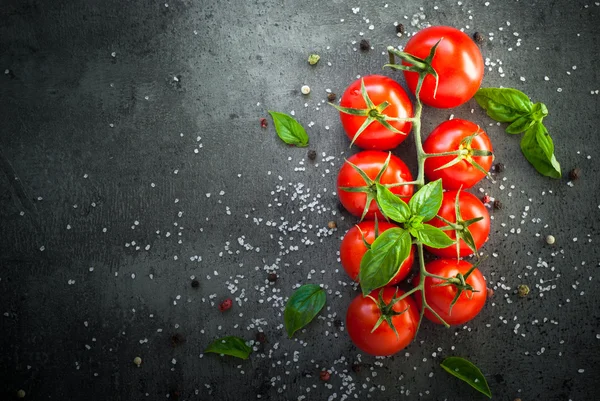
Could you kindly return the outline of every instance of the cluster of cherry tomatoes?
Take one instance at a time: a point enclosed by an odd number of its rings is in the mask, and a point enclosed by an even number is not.
[[[493,161],[492,146],[486,134],[478,125],[466,120],[452,119],[442,123],[431,132],[421,146],[425,154],[424,175],[430,181],[441,179],[444,190],[442,204],[436,216],[427,223],[444,230],[451,239],[458,240],[458,244],[442,249],[424,248],[440,258],[427,263],[424,290],[427,303],[448,325],[464,324],[480,312],[486,300],[486,283],[480,271],[461,258],[472,254],[483,245],[489,235],[490,219],[485,205],[475,196],[465,191],[485,177]],[[337,191],[341,205],[362,220],[346,233],[341,243],[340,256],[344,269],[353,280],[358,280],[361,260],[376,236],[397,225],[386,220],[373,197],[373,180],[385,185],[396,195],[407,202],[414,193],[413,185],[414,179],[407,165],[398,157],[388,153],[404,141],[413,127],[414,108],[410,98],[400,84],[387,76],[370,75],[353,82],[342,96],[338,107],[343,128],[353,144],[364,150],[349,157],[340,170],[337,179]],[[364,352],[375,355],[392,355],[408,345],[414,337],[418,328],[422,297],[419,291],[396,302],[405,292],[394,287],[408,276],[416,259],[416,246],[412,245],[411,252],[401,265],[395,277],[382,289],[375,290],[368,296],[357,295],[347,310],[346,328],[353,342]],[[422,104],[439,108],[455,108],[471,99],[481,84],[484,67],[480,50],[468,35],[452,27],[437,26],[418,31],[407,43],[404,52],[424,60],[437,44],[431,66],[438,75],[426,75],[418,94]],[[409,89],[415,95],[420,75],[412,71],[403,71]],[[442,322],[427,309],[424,316],[435,323]],[[423,276],[418,274],[410,284],[417,286]],[[464,277],[463,291],[454,283]]]

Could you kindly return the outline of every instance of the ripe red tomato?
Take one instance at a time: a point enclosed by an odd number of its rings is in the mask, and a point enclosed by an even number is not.
[[[423,148],[426,153],[438,153],[462,150],[468,151],[472,149],[475,150],[492,151],[492,145],[486,133],[477,125],[469,121],[458,119],[453,119],[444,122],[437,126],[429,135],[423,144]],[[494,156],[474,156],[467,154],[457,164],[435,171],[439,168],[456,159],[457,155],[432,157],[427,158],[425,162],[425,175],[431,181],[442,179],[443,189],[452,189],[469,188],[481,180],[486,175],[470,163],[471,158],[485,170],[489,172]],[[475,133],[479,133],[471,139],[470,145],[460,143]]]
[[[380,113],[389,117],[398,118],[408,118],[413,116],[413,107],[410,99],[400,84],[389,77],[378,75],[369,75],[355,81],[347,88],[340,100],[340,106],[358,109],[368,109],[361,93],[361,79],[363,80],[368,96],[376,107],[386,101],[390,104]],[[394,133],[377,121],[373,121],[358,137],[354,143],[359,147],[364,149],[387,150],[395,148],[406,139],[413,125],[409,122],[389,121],[390,125],[405,134]],[[340,112],[340,118],[347,136],[352,140],[365,121],[367,117]]]
[[[464,290],[458,298],[457,302],[450,308],[452,302],[458,291],[457,287],[453,285],[440,286],[443,280],[431,277],[426,277],[424,285],[425,296],[428,305],[439,314],[446,323],[453,325],[462,324],[472,319],[480,312],[484,305],[487,297],[487,288],[486,283],[479,269],[475,268],[464,281],[475,291]],[[445,277],[456,277],[457,273],[466,274],[472,265],[464,260],[448,259],[441,259],[426,263],[426,269],[429,273]],[[432,312],[427,309],[423,315],[434,323],[443,324]],[[415,294],[415,300],[418,307],[422,308],[422,293],[418,290]],[[413,283],[415,287],[420,283],[420,276],[416,276]]]
[[[459,200],[459,209],[463,221],[465,221],[482,216],[483,219],[468,226],[477,249],[480,249],[487,239],[490,231],[490,219],[489,214],[485,206],[477,197],[470,193],[464,191],[460,191]],[[442,204],[437,214],[452,223],[456,223],[455,202],[458,191],[444,191],[443,196]],[[426,247],[427,250],[435,255],[446,258],[456,258],[456,245],[454,244],[448,247],[436,249],[434,248]],[[461,238],[459,256],[463,257],[474,253]],[[448,225],[440,219],[436,217],[431,220],[427,223],[440,228]],[[444,232],[452,239],[456,239],[456,234],[454,230],[448,230]]]
[[[338,174],[337,181],[337,191],[339,199],[343,206],[352,214],[361,217],[367,201],[367,193],[363,192],[352,192],[341,189],[344,187],[364,187],[369,185],[349,163],[344,163]],[[362,169],[371,180],[375,179],[385,163],[388,156],[387,152],[370,150],[366,151],[362,151],[349,157],[348,161]],[[413,181],[413,177],[405,163],[398,156],[391,155],[388,166],[380,178],[380,184],[392,184]],[[413,192],[413,185],[401,185],[389,188],[393,193],[402,197],[403,201],[408,201]],[[364,218],[369,219],[373,219],[376,214],[380,220],[384,219],[374,199],[368,206],[368,211]],[[369,187],[366,191],[372,195],[376,195],[376,188]]]
[[[345,235],[341,243],[340,250],[340,255],[341,263],[346,272],[354,281],[358,281],[358,276],[360,269],[360,263],[367,249],[363,241],[363,235],[368,244],[372,244],[375,239],[375,221],[363,221],[351,228]],[[398,283],[406,277],[410,271],[414,261],[414,247],[413,245],[407,259],[401,264],[400,269],[394,278],[387,285],[394,285]],[[394,224],[386,222],[378,222],[378,230],[380,234],[389,229],[398,226]]]
[[[432,47],[441,39],[432,62],[432,67],[436,70],[439,77],[437,92],[434,98],[435,79],[431,74],[425,78],[420,94],[421,101],[427,105],[439,108],[452,108],[460,105],[471,99],[480,86],[484,72],[484,65],[481,53],[478,47],[468,35],[452,27],[446,26],[433,26],[417,32],[408,42],[403,52],[424,59],[428,56]],[[418,78],[418,72],[403,71],[409,88],[414,95],[417,86]]]
[[[398,312],[406,311],[399,315],[389,317],[398,334],[394,333],[387,321],[383,321],[375,331],[371,332],[378,320],[382,315],[382,310],[374,300],[378,300],[380,288],[371,292],[367,298],[359,294],[351,303],[346,314],[346,329],[353,343],[361,350],[369,354],[377,356],[386,356],[394,354],[407,346],[415,336],[419,319],[419,314],[415,303],[412,298],[407,297],[393,305],[392,310]],[[383,300],[388,305],[396,293],[397,298],[405,292],[392,287],[384,287],[383,292]]]

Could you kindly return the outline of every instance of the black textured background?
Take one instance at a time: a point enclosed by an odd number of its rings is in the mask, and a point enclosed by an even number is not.
[[[483,369],[496,400],[595,400],[600,341],[598,271],[600,265],[598,95],[599,2],[589,1],[388,1],[282,1],[49,1],[1,0],[0,15],[0,399],[12,399],[21,388],[28,399],[109,400],[166,399],[271,400],[382,399],[466,400],[484,397],[442,371],[438,362],[450,355],[466,356]],[[516,87],[549,107],[548,125],[565,178],[556,181],[537,175],[518,151],[519,138],[504,134],[472,101],[454,110],[424,109],[425,133],[453,114],[485,126],[506,171],[472,190],[501,200],[505,208],[493,212],[492,236],[481,252],[491,256],[481,268],[495,293],[477,319],[463,327],[445,329],[426,322],[414,343],[393,358],[361,357],[342,327],[335,327],[356,292],[336,261],[340,237],[357,220],[338,209],[334,189],[337,170],[350,151],[335,110],[325,105],[326,88],[339,94],[358,75],[381,73],[386,45],[406,43],[395,35],[394,22],[403,22],[411,34],[422,24],[446,24],[485,34],[481,53],[488,60],[484,86]],[[291,341],[282,330],[282,307],[297,283],[322,283],[329,289],[326,311]],[[258,122],[269,109],[292,112],[306,128],[318,161],[309,163],[304,149],[286,147],[277,139],[271,122],[265,131]],[[212,339],[229,334],[254,339],[259,326],[268,338],[247,361],[200,354]],[[413,147],[409,139],[395,152],[415,168]],[[231,295],[235,306],[223,315],[215,305]],[[515,295],[518,284],[528,284],[533,292],[524,300]],[[579,165],[582,177],[570,185],[567,172]],[[318,66],[310,67],[305,60],[312,51],[322,56]],[[372,51],[355,51],[361,38],[370,39]],[[317,377],[322,367],[333,372],[327,385]],[[279,279],[274,285],[266,281],[267,271],[276,269]],[[313,88],[309,97],[298,92],[303,83]],[[550,233],[557,238],[552,247],[543,240]],[[350,369],[355,361],[363,361],[360,373]],[[201,282],[196,290],[190,286],[192,275]],[[144,360],[139,369],[132,362],[136,355]],[[327,230],[329,220],[337,221],[337,230]],[[383,71],[401,81],[401,74]],[[306,232],[287,230],[296,225]]]

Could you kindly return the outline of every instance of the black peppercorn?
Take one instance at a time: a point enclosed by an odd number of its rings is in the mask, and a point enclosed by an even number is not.
[[[370,49],[370,43],[366,39],[362,39],[360,42],[360,48],[362,51],[366,51]]]
[[[268,274],[268,280],[269,282],[273,282],[277,281],[277,277],[278,278],[276,273],[272,272]]]
[[[502,209],[503,206],[500,200],[496,199],[495,201],[494,199],[493,205],[494,209],[498,209],[496,210]]]
[[[195,279],[191,281],[191,284],[192,288],[198,288],[200,284],[198,280]]]
[[[355,363],[352,365],[352,369],[355,373],[359,373],[361,371],[361,367],[360,363]]]
[[[309,150],[307,156],[309,160],[315,160],[317,155],[316,151],[314,150]]]
[[[182,335],[178,333],[177,333],[171,336],[171,344],[173,347],[177,347],[179,345],[183,344],[185,341],[185,337]]]
[[[473,36],[475,42],[479,44],[482,43],[483,43],[484,39],[483,35],[479,32],[475,32]]]
[[[342,321],[339,319],[335,319],[334,322],[334,326],[338,328],[342,327]]]
[[[497,163],[495,166],[495,171],[498,173],[502,173],[505,169],[505,167],[503,163]]]
[[[581,169],[577,167],[575,168],[573,168],[569,173],[569,179],[572,180],[576,180],[580,178],[581,174]]]
[[[404,34],[405,32],[405,28],[403,24],[399,23],[396,27],[396,32],[400,34]]]
[[[332,102],[336,100],[336,94],[332,92],[330,93],[328,93],[327,97],[328,101]]]

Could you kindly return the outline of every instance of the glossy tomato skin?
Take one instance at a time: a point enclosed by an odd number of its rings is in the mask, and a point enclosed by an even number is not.
[[[477,197],[470,193],[464,191],[460,191],[459,200],[461,217],[464,221],[481,216],[483,219],[470,225],[469,227],[477,249],[479,250],[488,238],[490,230],[490,217],[486,207]],[[455,201],[458,191],[444,191],[441,207],[438,212],[438,216],[440,216],[451,222],[456,222],[455,207]],[[437,249],[428,247],[425,248],[432,254],[445,258],[456,258],[456,245],[451,245],[450,247]],[[473,252],[462,239],[460,242],[460,257],[471,255]],[[436,217],[427,223],[440,228],[446,226],[446,223]],[[456,234],[452,229],[444,232],[452,239],[456,239]]]
[[[363,221],[354,226],[347,232],[342,241],[340,247],[340,255],[341,263],[346,272],[352,280],[358,281],[358,275],[360,271],[360,263],[367,249],[363,241],[363,235],[368,244],[372,244],[375,239],[375,225],[374,221]],[[394,285],[406,278],[410,271],[414,261],[414,254],[415,250],[413,245],[407,259],[401,264],[400,269],[394,278],[387,285]],[[387,230],[398,226],[394,224],[386,222],[378,222],[378,230],[380,235]]]
[[[487,288],[485,280],[477,267],[466,279],[466,283],[472,286],[475,291],[463,291],[450,311],[450,305],[458,290],[454,285],[439,286],[443,281],[436,278],[426,277],[424,287],[427,304],[437,312],[447,324],[454,325],[463,324],[471,320],[480,312],[484,305],[487,297]],[[426,269],[429,273],[445,277],[454,277],[459,273],[466,274],[472,265],[464,260],[448,259],[439,259],[426,264]],[[438,325],[443,323],[427,309],[424,316]],[[420,310],[422,306],[422,296],[419,290],[415,295],[415,301]],[[413,281],[414,287],[420,283],[420,276],[416,276]]]
[[[413,107],[409,97],[400,84],[391,78],[379,75],[370,75],[362,78],[369,97],[376,106],[386,101],[390,104],[382,113],[390,117],[408,118],[413,116]],[[375,120],[359,136],[355,141],[355,145],[363,149],[388,150],[395,148],[406,139],[412,127],[411,123],[390,121],[391,126],[407,134],[404,135],[392,132]],[[356,79],[346,90],[340,100],[340,106],[354,108],[363,109],[367,107],[361,93],[361,79]],[[363,116],[357,116],[340,112],[340,118],[347,136],[351,140],[367,118]]]
[[[344,191],[341,187],[361,187],[366,185],[365,181],[354,169],[350,164],[344,163],[338,174],[337,181],[337,191],[339,199],[343,206],[352,214],[361,217],[366,203],[367,197],[365,193]],[[348,161],[362,169],[371,179],[375,179],[385,162],[388,156],[388,152],[368,150],[369,151],[362,151],[348,158]],[[396,156],[392,155],[387,168],[380,180],[380,184],[389,184],[413,181],[413,177],[405,163],[401,159]],[[408,201],[413,192],[413,185],[402,185],[390,188],[393,193],[402,197],[403,200]],[[364,219],[373,220],[376,214],[380,221],[385,220],[375,201],[372,201]]]
[[[486,133],[477,125],[469,121],[460,119],[453,119],[444,122],[437,126],[429,135],[423,144],[423,148],[426,153],[439,153],[459,150],[463,139],[477,133],[471,142],[472,149],[493,151],[491,143]],[[425,175],[431,181],[442,179],[443,189],[464,189],[472,187],[486,175],[464,159],[458,163],[440,170],[434,171],[457,157],[453,156],[428,157],[425,162]],[[488,172],[493,162],[493,156],[476,156],[472,159]]]
[[[484,70],[484,65],[481,53],[478,47],[468,35],[452,27],[444,26],[433,26],[417,32],[408,42],[403,51],[423,59],[427,57],[431,49],[439,40],[443,38],[437,48],[432,63],[433,68],[438,72],[439,82],[435,98],[434,99],[435,79],[432,75],[428,75],[424,80],[420,95],[422,102],[427,105],[438,108],[451,108],[459,106],[471,99],[480,86],[483,78]],[[414,94],[417,86],[418,78],[418,73],[403,71],[410,91]]]
[[[394,304],[393,310],[400,312],[406,309],[404,313],[392,317],[392,322],[398,333],[398,337],[385,320],[372,334],[372,329],[381,315],[379,308],[371,298],[359,294],[349,305],[346,318],[346,329],[353,343],[364,352],[377,356],[386,356],[395,354],[407,346],[414,339],[419,319],[419,313],[416,304],[410,296]],[[404,292],[393,287],[384,287],[383,298],[387,304],[395,296],[401,296]],[[380,288],[369,293],[372,298],[378,299]]]

